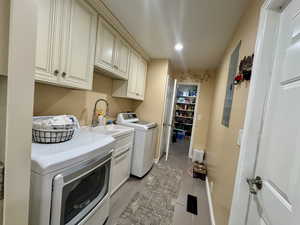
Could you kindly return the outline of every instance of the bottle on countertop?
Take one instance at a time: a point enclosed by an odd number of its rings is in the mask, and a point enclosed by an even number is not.
[[[105,126],[106,124],[106,120],[104,112],[100,111],[102,112],[98,113],[98,125],[101,126]]]

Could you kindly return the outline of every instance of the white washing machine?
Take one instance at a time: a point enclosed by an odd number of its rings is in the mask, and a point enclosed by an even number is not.
[[[60,224],[72,225],[76,224],[81,225],[103,224],[108,217],[109,213],[109,206],[111,167],[111,158],[115,139],[113,137],[99,134],[83,128],[75,132],[73,139],[64,143],[54,144],[32,144],[32,161],[31,184],[30,221],[30,225],[62,225]]]
[[[139,119],[135,113],[118,113],[117,123],[124,126],[134,127],[135,131],[134,144],[132,158],[131,174],[138,177],[142,178],[152,168],[154,161],[156,149],[157,135],[157,124],[154,122],[148,122],[139,120]]]

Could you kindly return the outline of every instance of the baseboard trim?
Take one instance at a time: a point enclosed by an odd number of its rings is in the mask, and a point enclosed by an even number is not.
[[[214,214],[212,201],[210,187],[209,182],[207,177],[206,182],[206,189],[208,201],[209,207],[209,211],[210,215],[211,225],[216,225]]]

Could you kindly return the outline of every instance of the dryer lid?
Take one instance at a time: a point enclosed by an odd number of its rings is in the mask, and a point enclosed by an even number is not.
[[[69,167],[75,164],[92,158],[101,154],[106,155],[110,153],[113,148],[113,144],[115,140],[112,136],[104,135],[90,131],[86,128],[87,129],[80,129],[74,136],[71,140],[63,143],[55,144],[41,144],[33,143],[32,146],[31,161],[32,166],[31,170],[37,173],[42,174],[47,174],[52,172],[58,170]]]

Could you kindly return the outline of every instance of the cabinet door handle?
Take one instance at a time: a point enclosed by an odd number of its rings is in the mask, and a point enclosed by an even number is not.
[[[59,74],[59,70],[55,70],[54,73],[55,77],[56,76]]]
[[[65,78],[67,74],[65,73],[67,72],[63,72],[62,75],[63,78]]]

